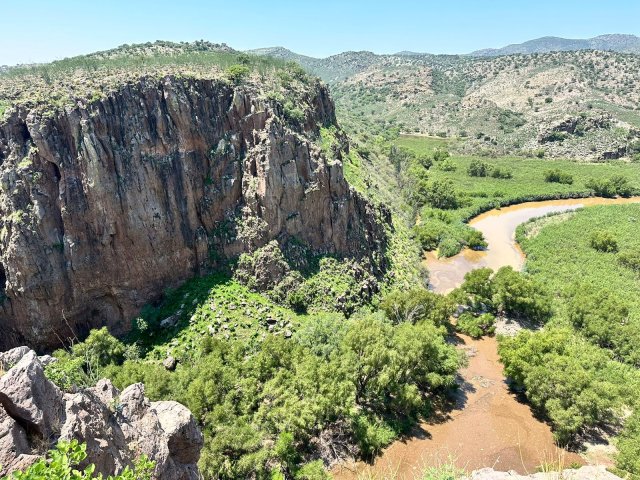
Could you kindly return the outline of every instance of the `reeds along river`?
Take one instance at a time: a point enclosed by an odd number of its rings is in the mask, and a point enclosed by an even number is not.
[[[498,356],[496,339],[492,337],[476,340],[460,335],[458,346],[469,353],[469,366],[461,371],[460,380],[461,387],[455,406],[450,410],[418,426],[410,437],[394,442],[371,466],[361,462],[336,468],[333,472],[335,478],[341,480],[364,478],[416,479],[425,467],[452,461],[459,467],[469,471],[490,466],[498,470],[514,470],[522,474],[533,473],[542,463],[584,464],[585,460],[577,454],[560,449],[556,446],[549,425],[535,418],[528,405],[509,391]],[[517,226],[535,217],[589,206],[640,202],[640,196],[626,199],[589,198],[525,203],[487,212],[473,219],[469,224],[482,232],[488,244],[486,251],[465,251],[448,259],[439,259],[432,253],[428,254],[425,261],[430,273],[430,279],[433,290],[444,294],[461,284],[466,273],[476,268],[489,267],[496,270],[503,266],[523,268],[525,257],[514,240]]]

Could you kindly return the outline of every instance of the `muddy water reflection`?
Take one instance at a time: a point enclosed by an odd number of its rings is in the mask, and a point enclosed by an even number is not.
[[[495,338],[476,340],[460,335],[460,347],[469,353],[469,366],[460,372],[461,390],[454,407],[441,418],[422,423],[409,438],[394,443],[371,465],[359,463],[333,469],[335,479],[381,478],[416,479],[425,466],[434,466],[453,459],[458,466],[468,471],[484,467],[493,467],[499,470],[514,470],[520,473],[532,473],[544,462],[558,461],[561,457],[565,465],[585,462],[581,456],[556,448],[550,427],[534,417],[528,405],[518,400],[506,385]],[[516,227],[529,219],[550,213],[576,209],[584,206],[640,202],[640,196],[629,199],[607,199],[595,198],[527,203],[488,212],[475,218],[470,224],[482,232],[490,246],[483,252],[465,251],[454,258],[443,260],[429,254],[426,260],[434,290],[443,294],[458,286],[467,272],[485,266],[497,269],[508,264],[519,270],[523,266],[524,256],[516,244],[514,236]]]
[[[485,251],[479,251],[465,250],[458,255],[447,259],[438,259],[433,251],[426,255],[426,265],[429,270],[431,286],[435,292],[446,293],[461,284],[465,274],[474,269],[485,267],[489,267],[496,270],[503,266],[511,266],[516,269],[521,269],[524,263],[524,256],[515,241],[515,231],[517,226],[533,218],[542,216],[551,213],[573,210],[583,207],[597,205],[632,203],[640,202],[640,197],[609,199],[595,198],[556,200],[524,203],[484,213],[470,221],[469,225],[482,232],[489,246]]]

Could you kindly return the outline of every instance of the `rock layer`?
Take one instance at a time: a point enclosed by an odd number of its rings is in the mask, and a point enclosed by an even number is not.
[[[43,367],[35,352],[30,350],[0,378],[0,476],[15,470],[23,469],[37,460],[60,440],[77,440],[88,445],[86,464],[95,464],[97,472],[107,475],[117,474],[127,466],[132,466],[140,455],[144,454],[155,463],[154,478],[165,480],[194,480],[199,478],[197,464],[203,444],[203,437],[190,411],[181,404],[171,401],[150,402],[144,395],[144,385],[135,383],[120,392],[107,380],[102,380],[94,387],[72,394],[64,393],[45,377]],[[14,357],[21,352],[17,348],[9,352]]]
[[[291,120],[280,102],[266,99],[257,85],[232,86],[222,81],[165,77],[161,79],[143,78],[101,99],[49,116],[20,109],[0,125],[0,285],[5,285],[0,312],[0,349],[25,344],[40,348],[56,348],[69,338],[85,336],[89,329],[106,325],[116,334],[125,332],[142,305],[159,297],[163,290],[216,266],[219,260],[253,250],[275,239],[281,242],[294,238],[318,253],[330,253],[365,258],[373,271],[383,269],[384,229],[376,219],[381,214],[352,190],[343,177],[339,151],[327,160],[315,143],[321,125],[335,124],[334,107],[327,90],[318,82],[303,93],[304,119]]]

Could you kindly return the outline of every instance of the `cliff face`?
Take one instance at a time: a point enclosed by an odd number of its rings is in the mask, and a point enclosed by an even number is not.
[[[313,141],[321,125],[335,123],[334,107],[326,89],[317,83],[306,94],[305,120],[292,121],[278,102],[264,100],[256,86],[233,87],[221,81],[167,78],[159,79],[143,78],[102,99],[49,117],[20,110],[0,125],[0,212],[3,220],[0,235],[0,285],[5,285],[0,316],[0,350],[24,343],[43,348],[60,346],[63,340],[84,334],[91,328],[107,325],[115,334],[124,332],[142,305],[158,297],[164,289],[215,266],[218,259],[253,250],[274,239],[285,241],[291,237],[308,245],[314,251],[368,258],[372,269],[383,269],[384,230],[377,220],[377,212],[346,184],[339,159],[326,160]]]

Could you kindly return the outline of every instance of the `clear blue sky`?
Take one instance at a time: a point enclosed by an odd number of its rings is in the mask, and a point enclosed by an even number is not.
[[[114,47],[122,44],[157,40],[188,41],[200,39],[226,43],[238,50],[279,45],[310,56],[326,56],[348,50],[369,50],[378,53],[391,53],[404,50],[438,53],[467,53],[476,49],[502,46],[548,35],[576,38],[585,38],[607,33],[625,33],[640,34],[640,0],[622,0],[423,0],[324,0],[320,1],[246,0],[207,1],[203,0],[32,0],[26,1],[0,0],[0,65],[46,61]]]

